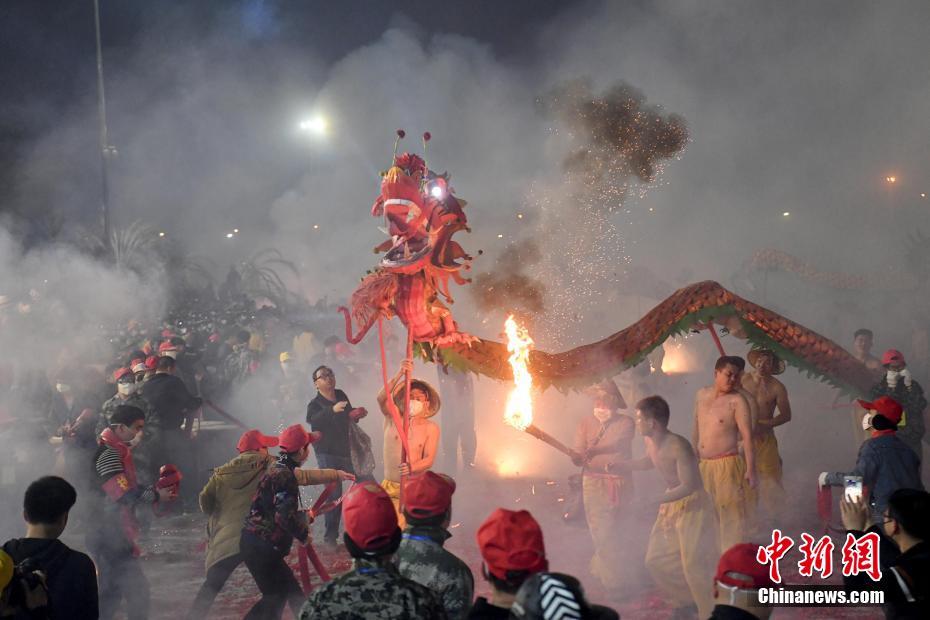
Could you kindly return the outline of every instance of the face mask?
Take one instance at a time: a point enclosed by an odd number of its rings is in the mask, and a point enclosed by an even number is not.
[[[169,357],[173,359],[177,359],[177,351],[167,351],[163,352],[163,357]]]
[[[411,400],[409,404],[410,410],[410,415],[415,417],[421,415],[424,411],[424,403],[418,400]]]
[[[873,414],[868,413],[862,417],[862,426],[863,430],[867,431],[872,429],[872,420]]]
[[[612,413],[611,409],[601,408],[594,408],[593,412],[595,417],[600,421],[603,422],[607,421],[611,417]]]
[[[119,383],[117,386],[119,394],[123,395],[128,396],[132,394],[136,391],[136,384],[132,383]]]
[[[71,387],[67,384],[59,383],[57,383],[55,387],[57,392],[62,393],[70,392],[71,391]]]
[[[136,433],[133,439],[128,442],[128,447],[133,448],[137,446],[141,443],[143,435],[142,430]]]

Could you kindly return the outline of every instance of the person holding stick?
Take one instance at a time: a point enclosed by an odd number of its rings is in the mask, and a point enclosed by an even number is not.
[[[401,527],[406,526],[401,507],[401,491],[402,479],[408,475],[425,471],[432,467],[437,453],[440,436],[440,427],[429,419],[438,413],[441,405],[439,394],[431,385],[420,379],[410,379],[409,402],[409,417],[405,415],[404,406],[406,376],[412,373],[413,363],[409,359],[402,362],[400,370],[387,384],[392,396],[390,402],[384,389],[378,394],[378,402],[384,417],[384,479],[381,485],[390,497],[396,509]],[[405,445],[397,426],[402,415],[408,427],[404,432],[409,453],[405,454]]]

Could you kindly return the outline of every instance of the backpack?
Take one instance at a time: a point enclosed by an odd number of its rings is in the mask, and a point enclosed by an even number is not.
[[[49,609],[48,588],[46,580],[49,567],[64,557],[69,549],[61,543],[51,545],[41,552],[23,559],[14,566],[12,578],[0,594],[0,619],[14,619],[45,620],[49,618]]]

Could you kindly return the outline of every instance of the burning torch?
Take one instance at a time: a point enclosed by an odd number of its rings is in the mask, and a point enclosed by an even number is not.
[[[573,459],[580,457],[576,452],[533,424],[532,397],[532,376],[528,369],[529,354],[534,344],[526,329],[518,326],[512,315],[505,321],[505,331],[507,338],[507,349],[510,354],[508,359],[513,372],[514,386],[507,399],[505,414],[506,423],[548,444]]]

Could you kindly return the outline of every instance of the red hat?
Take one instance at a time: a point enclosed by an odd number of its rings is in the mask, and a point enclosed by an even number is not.
[[[123,367],[118,369],[113,372],[113,379],[118,382],[121,378],[127,375],[131,375],[132,371],[128,368]]]
[[[506,580],[508,571],[527,571],[531,573],[541,572],[548,569],[542,532],[540,526],[527,510],[513,511],[498,507],[478,529],[477,540],[482,557],[490,573],[502,580]]]
[[[162,337],[167,339],[172,337],[175,335],[172,331],[172,330],[167,328],[162,330],[161,335]]]
[[[143,372],[146,368],[145,365],[145,360],[141,358],[136,358],[131,361],[130,366],[133,373]]]
[[[160,344],[158,348],[158,352],[161,353],[168,351],[176,351],[177,347],[169,341],[165,341]]]
[[[857,401],[862,408],[870,411],[874,411],[886,418],[894,424],[899,424],[902,418],[903,412],[902,405],[892,398],[887,396],[883,396],[871,402],[860,400]]]
[[[302,424],[295,424],[286,428],[279,436],[279,445],[282,451],[289,453],[293,453],[299,451],[308,445],[317,441],[322,437],[322,433],[318,431],[310,432],[306,431]]]
[[[364,482],[349,489],[343,501],[342,510],[345,532],[358,547],[364,551],[372,551],[386,546],[396,534],[398,527],[397,513],[390,498],[381,486],[373,482]]]
[[[777,585],[770,577],[768,566],[758,561],[757,556],[760,546],[757,544],[741,543],[733,546],[723,553],[718,563],[715,581],[727,586],[731,586],[743,589],[758,589],[764,587],[773,587]]]
[[[157,369],[158,357],[153,355],[147,357],[145,361],[145,366],[146,370],[153,370]]]
[[[881,361],[882,365],[888,365],[894,363],[906,363],[903,355],[900,351],[893,349],[889,349],[884,353]]]
[[[405,514],[414,518],[427,518],[437,516],[445,513],[450,509],[452,496],[456,487],[455,481],[447,475],[427,471],[409,477],[405,485],[404,508]]]
[[[248,451],[256,451],[265,448],[279,445],[279,438],[262,434],[258,429],[252,429],[245,432],[240,438],[237,445],[237,449],[240,453]]]

